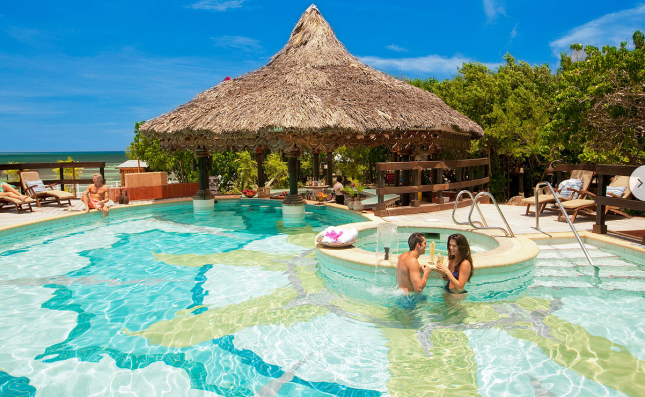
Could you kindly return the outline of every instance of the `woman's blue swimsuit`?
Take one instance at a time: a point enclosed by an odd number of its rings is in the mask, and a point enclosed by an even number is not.
[[[448,281],[444,288],[447,292],[454,294],[463,294],[468,292],[465,290],[462,291],[457,293],[451,291],[449,285],[450,285],[450,281]],[[455,279],[459,279],[459,269],[452,273],[452,274]]]

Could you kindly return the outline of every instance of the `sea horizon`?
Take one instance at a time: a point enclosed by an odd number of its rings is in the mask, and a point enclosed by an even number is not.
[[[110,185],[116,182],[120,182],[120,171],[115,167],[128,160],[125,151],[70,151],[40,152],[36,151],[34,152],[0,152],[0,164],[19,163],[54,163],[60,160],[66,161],[70,156],[74,161],[83,162],[105,162],[105,168],[104,168],[106,183]],[[51,180],[58,179],[57,173],[51,168],[38,169],[42,180]],[[98,169],[86,169],[83,178],[86,179],[88,174],[91,175],[98,171]],[[8,181],[8,175],[3,172],[0,176],[0,180],[4,181]]]

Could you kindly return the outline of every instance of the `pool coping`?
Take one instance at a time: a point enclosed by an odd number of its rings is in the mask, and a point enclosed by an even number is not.
[[[395,224],[401,228],[430,229],[444,229],[468,232],[485,236],[496,241],[500,245],[492,250],[473,254],[474,272],[477,275],[501,273],[517,270],[531,264],[539,253],[539,246],[529,238],[521,235],[510,238],[499,236],[498,232],[487,230],[480,230],[467,226],[446,224],[442,222],[386,222]],[[376,266],[388,269],[395,269],[398,255],[392,255],[389,261],[381,260],[376,264],[375,253],[352,246],[341,248],[328,248],[316,242],[316,252],[318,257],[331,263],[342,265],[351,269],[369,272],[373,272]],[[376,227],[385,221],[379,218],[379,221],[354,223],[338,226],[343,229],[355,228],[359,232]],[[425,255],[421,257],[421,262],[429,261],[429,257]],[[433,272],[434,277],[438,277],[437,273]],[[436,269],[434,265],[430,265],[432,269]]]

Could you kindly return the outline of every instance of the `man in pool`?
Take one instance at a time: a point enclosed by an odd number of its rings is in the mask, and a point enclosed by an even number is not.
[[[397,266],[397,278],[399,288],[407,292],[412,292],[421,293],[425,287],[431,270],[426,264],[420,266],[418,259],[425,251],[427,245],[425,237],[420,233],[412,233],[408,240],[408,243],[410,251],[399,255]],[[423,272],[422,276],[419,274]]]
[[[109,213],[109,209],[108,205],[109,199],[108,195],[109,189],[104,183],[103,176],[100,174],[94,174],[93,179],[94,183],[88,186],[86,191],[83,193],[82,200],[86,207],[85,213],[88,213],[90,209],[96,209],[102,211],[105,218]]]

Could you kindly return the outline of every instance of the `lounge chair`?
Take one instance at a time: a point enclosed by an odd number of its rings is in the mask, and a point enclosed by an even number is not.
[[[10,197],[0,197],[0,202],[3,206],[2,207],[4,208],[4,204],[10,204],[14,205],[14,206],[19,215],[21,212],[27,210],[22,207],[23,205],[27,205],[29,210],[33,212],[33,209],[30,204],[35,202],[36,201],[29,197],[26,200],[22,201],[21,200]]]
[[[62,205],[61,200],[67,200],[69,205],[71,206],[71,200],[75,196],[68,192],[54,189],[52,188],[58,184],[56,183],[44,185],[39,175],[38,171],[28,170],[19,172],[23,193],[29,196],[35,200],[39,207],[41,207],[41,200],[46,200],[50,198],[55,199],[59,207]]]
[[[579,170],[573,170],[570,179],[578,179],[584,183],[579,191],[587,191],[595,174],[593,171]],[[555,197],[549,192],[546,194],[538,194],[538,213],[542,213],[548,204],[555,203]],[[531,206],[535,205],[535,197],[531,197],[522,200],[522,204],[527,206],[525,215],[529,215]],[[569,198],[558,195],[558,199],[562,202],[570,200]],[[569,189],[577,192],[575,189]]]
[[[596,209],[596,204],[594,200],[585,199],[586,196],[596,197],[596,195],[587,191],[581,191],[581,198],[562,203],[564,209],[573,211],[571,222],[574,222],[577,215],[580,210],[588,211]],[[611,181],[608,187],[607,196],[626,199],[630,197],[632,193],[629,186],[629,176],[615,176]],[[623,216],[629,219],[632,217],[623,212],[617,207],[605,206],[605,212],[606,214],[610,212]],[[624,188],[623,194],[619,195],[612,193],[610,188]],[[560,213],[558,217],[558,222],[564,214]]]

